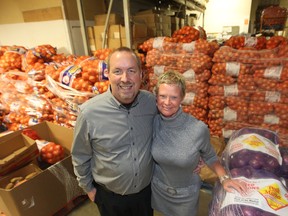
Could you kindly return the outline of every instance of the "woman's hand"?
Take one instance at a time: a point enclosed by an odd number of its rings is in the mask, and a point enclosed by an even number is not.
[[[222,183],[222,185],[225,191],[233,193],[235,193],[236,190],[239,194],[243,195],[247,194],[247,187],[245,182],[240,180],[228,178],[229,179],[225,179]]]

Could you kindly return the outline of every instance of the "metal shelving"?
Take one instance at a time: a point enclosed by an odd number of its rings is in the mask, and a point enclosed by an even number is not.
[[[202,5],[195,0],[164,0],[160,0],[154,5],[157,6],[161,1],[161,4],[166,5],[168,9],[169,5],[178,6],[178,8],[182,8],[182,13],[183,11],[186,16],[186,10],[191,10],[198,11],[203,14],[206,8],[205,5]],[[123,0],[123,6],[124,20],[126,29],[125,31],[127,42],[127,46],[131,48],[131,40],[130,19],[130,0]],[[85,53],[87,55],[89,54],[88,45],[88,41],[87,37],[85,21],[83,13],[82,2],[82,0],[76,0],[78,9],[81,30]],[[109,18],[109,16],[113,2],[113,0],[110,0],[109,5],[106,22],[105,25],[105,29],[107,29],[108,22]]]

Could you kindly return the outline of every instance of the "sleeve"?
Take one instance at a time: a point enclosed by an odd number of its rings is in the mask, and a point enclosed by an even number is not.
[[[93,189],[93,183],[92,185],[93,180],[91,163],[92,155],[92,150],[90,142],[89,135],[88,124],[82,113],[80,112],[77,118],[75,127],[74,128],[74,136],[71,150],[72,162],[74,168],[74,172],[77,177],[78,183],[79,181],[79,186],[87,193]]]
[[[208,127],[205,125],[203,125],[203,132],[202,137],[203,141],[202,146],[200,150],[201,157],[208,166],[212,164],[217,161],[218,161],[218,158],[214,148],[213,147],[210,141],[210,135]]]

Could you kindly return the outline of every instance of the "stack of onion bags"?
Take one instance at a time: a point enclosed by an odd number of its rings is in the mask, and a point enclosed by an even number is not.
[[[287,216],[288,208],[288,193],[287,186],[288,166],[288,153],[287,149],[279,148],[279,138],[276,133],[271,131],[257,128],[242,128],[232,134],[222,155],[222,163],[229,174],[231,178],[243,181],[247,186],[247,191],[245,195],[236,192],[230,193],[225,192],[221,184],[217,182],[213,191],[213,197],[209,212],[209,216],[226,216],[230,215],[239,216]]]

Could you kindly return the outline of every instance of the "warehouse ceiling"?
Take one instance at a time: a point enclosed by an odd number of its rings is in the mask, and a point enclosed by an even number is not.
[[[130,13],[133,15],[138,12],[140,11],[152,9],[157,10],[161,13],[171,13],[168,15],[173,15],[181,13],[185,13],[185,11],[190,11],[194,10],[202,12],[204,12],[206,8],[195,0],[131,0],[129,1],[130,7]],[[113,4],[111,9],[112,13],[116,13],[122,15],[124,14],[123,9],[123,1],[117,0],[113,0]],[[111,0],[105,0],[106,8],[108,8],[110,1]]]

